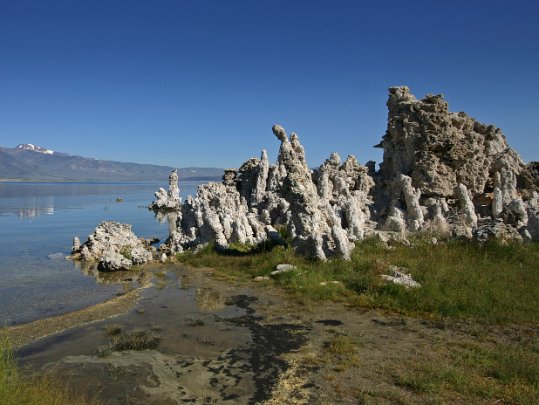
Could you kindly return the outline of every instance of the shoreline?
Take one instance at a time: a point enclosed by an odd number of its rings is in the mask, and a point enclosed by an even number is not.
[[[512,324],[482,323],[473,319],[433,319],[424,314],[409,315],[382,308],[355,307],[343,302],[323,301],[323,305],[299,299],[274,282],[262,284],[231,276],[220,268],[173,263],[156,268],[154,287],[148,294],[141,292],[150,282],[123,295],[85,309],[8,328],[8,336],[20,338],[17,347],[30,342],[23,361],[60,375],[104,385],[106,399],[116,395],[118,404],[125,400],[124,391],[128,389],[141,400],[180,399],[201,398],[209,393],[221,403],[232,403],[224,393],[239,395],[236,404],[255,398],[265,405],[285,403],[291,398],[298,404],[348,403],[393,401],[415,403],[442,398],[449,402],[464,397],[472,402],[485,399],[482,383],[494,391],[487,398],[495,400],[502,398],[515,402],[535,397],[533,392],[522,391],[516,383],[502,384],[495,379],[484,379],[488,372],[475,362],[475,357],[502,370],[513,357],[533,365],[534,346],[539,330],[536,324]],[[141,328],[151,332],[155,326],[162,339],[159,348],[141,351],[123,351],[100,357],[90,350],[106,342],[107,319],[118,316],[111,324],[120,323],[126,331]],[[450,384],[452,380],[430,375],[432,363],[439,365],[441,372],[456,370],[468,381],[464,392]],[[67,340],[41,339],[77,326],[82,328]],[[103,380],[103,374],[114,369],[118,380]],[[179,288],[187,291],[183,299],[175,293]],[[433,393],[421,389],[433,385],[437,391]],[[230,377],[242,382],[241,388],[231,382]],[[150,375],[156,385],[151,387],[146,384]],[[143,306],[140,313],[132,310],[138,303]],[[100,321],[106,322],[96,327],[87,325]],[[421,384],[417,390],[410,388],[412,383]],[[209,388],[212,380],[219,389]],[[469,359],[459,364],[461,358]]]
[[[143,285],[124,294],[88,307],[78,310],[55,316],[39,319],[23,324],[6,327],[0,332],[9,338],[14,347],[19,348],[54,334],[63,332],[69,329],[82,326],[124,314],[133,308],[137,303],[141,296],[140,290],[148,287],[150,285]]]

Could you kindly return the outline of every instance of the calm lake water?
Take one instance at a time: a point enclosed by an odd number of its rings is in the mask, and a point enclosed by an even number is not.
[[[132,224],[132,229],[138,236],[147,237],[156,236],[163,241],[168,237],[168,225],[166,221],[160,223],[146,207],[154,198],[153,193],[160,187],[167,184],[151,183],[96,184],[92,183],[0,183],[0,326],[25,322],[86,307],[111,297],[122,290],[122,286],[98,284],[95,278],[85,274],[72,262],[64,259],[70,252],[73,236],[78,235],[83,243],[101,221],[110,220]],[[197,182],[180,182],[182,197],[196,193]]]

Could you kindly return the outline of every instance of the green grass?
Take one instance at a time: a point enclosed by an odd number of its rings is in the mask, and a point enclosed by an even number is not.
[[[63,383],[49,375],[39,375],[32,372],[25,372],[17,367],[15,356],[12,347],[7,339],[0,336],[0,404],[5,405],[60,405],[97,404],[97,399],[88,399],[83,396],[69,391]]]
[[[395,377],[396,384],[406,389],[416,393],[440,399],[453,400],[464,397],[475,402],[488,400],[492,401],[503,400],[503,403],[534,404],[539,403],[539,353],[528,345],[502,345],[490,346],[483,343],[475,343],[451,347],[451,356],[436,360],[423,358],[416,364],[408,364],[407,371],[398,373]]]
[[[280,263],[289,263],[297,266],[299,270],[274,277],[275,283],[283,287],[299,298],[307,301],[334,300],[345,301],[353,305],[388,309],[408,314],[426,315],[440,318],[449,317],[459,317],[479,319],[487,322],[506,323],[539,322],[539,243],[501,245],[495,242],[482,245],[461,241],[454,241],[432,245],[420,240],[415,241],[412,247],[402,246],[389,250],[375,240],[366,240],[356,246],[351,261],[335,260],[324,262],[309,261],[295,254],[291,248],[279,246],[265,249],[232,248],[223,253],[218,253],[210,245],[195,255],[189,252],[178,255],[178,260],[194,266],[215,268],[223,278],[248,280],[260,275],[268,275]],[[403,287],[383,282],[379,275],[387,273],[389,265],[405,266],[415,279],[422,284],[422,288],[407,290]],[[338,280],[342,283],[322,286],[321,282]]]
[[[351,261],[333,260],[326,262],[309,261],[295,254],[293,250],[284,246],[256,248],[233,247],[223,254],[207,247],[197,254],[185,253],[178,256],[178,260],[190,265],[214,268],[222,278],[248,281],[259,275],[268,275],[280,263],[289,263],[297,266],[297,270],[274,277],[271,282],[287,290],[294,296],[308,304],[328,300],[341,301],[353,308],[359,307],[380,308],[394,312],[434,320],[442,327],[464,319],[469,336],[465,343],[443,345],[438,349],[432,347],[413,360],[395,363],[390,375],[398,389],[411,392],[413,398],[425,403],[460,403],[497,402],[527,404],[539,404],[539,340],[534,332],[539,319],[539,243],[517,243],[505,245],[493,242],[482,245],[463,241],[451,241],[434,245],[419,239],[412,241],[411,247],[399,245],[390,250],[374,240],[367,240],[356,245]],[[337,336],[310,360],[315,366],[323,362],[333,365],[333,371],[340,372],[362,364],[356,353],[357,346],[347,336]],[[405,267],[423,287],[416,289],[409,289],[384,282],[379,275],[387,273],[390,265]],[[507,336],[490,336],[484,327],[497,324],[506,324],[505,329],[517,324],[530,325],[529,337],[525,332],[521,340],[512,340]],[[391,390],[386,392],[359,392],[359,396],[367,401],[390,397],[392,402],[410,402],[406,394]],[[322,286],[321,282],[335,280],[341,283]]]

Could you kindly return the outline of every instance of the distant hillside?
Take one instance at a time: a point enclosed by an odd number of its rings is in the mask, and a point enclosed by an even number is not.
[[[100,160],[61,153],[30,144],[23,144],[13,148],[0,147],[0,179],[40,180],[57,181],[143,181],[162,180],[169,177],[172,167],[144,164],[130,163]],[[223,173],[223,169],[213,168],[187,167],[189,168],[178,168],[181,180],[220,180]]]

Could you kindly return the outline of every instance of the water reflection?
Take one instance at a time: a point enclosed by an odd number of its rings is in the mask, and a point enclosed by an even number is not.
[[[81,208],[92,205],[96,202],[112,204],[124,201],[123,196],[136,194],[148,189],[148,200],[151,199],[152,191],[155,185],[146,183],[134,184],[105,184],[83,183],[0,183],[0,215],[14,214],[21,219],[34,219],[41,215],[53,215],[57,209],[68,208]]]
[[[26,322],[45,316],[51,316],[82,308],[105,300],[137,283],[145,283],[146,272],[152,274],[149,268],[129,272],[101,273],[92,265],[70,262],[63,258],[70,253],[73,236],[78,235],[84,242],[99,223],[105,220],[131,224],[133,230],[138,236],[147,238],[155,236],[162,240],[167,238],[175,226],[176,219],[174,214],[162,217],[162,224],[145,208],[153,198],[154,191],[165,184],[146,183],[142,184],[13,183],[0,182],[0,325],[5,323]],[[183,185],[182,191],[188,194],[194,193],[198,182]],[[188,285],[188,280],[182,280],[182,288]],[[117,202],[118,197],[122,198],[122,202]]]
[[[156,212],[155,217],[160,224],[164,224],[166,220],[168,224],[168,231],[169,237],[172,237],[175,232],[176,234],[177,228],[178,213],[176,212],[165,212],[167,213],[160,212]]]
[[[23,208],[19,209],[18,216],[20,220],[29,219],[34,219],[41,215],[53,215],[55,211],[54,206],[50,206],[42,207],[38,206],[27,208]]]
[[[141,271],[140,272],[130,271],[102,272],[97,270],[97,264],[94,262],[74,261],[74,267],[79,270],[83,274],[92,277],[94,277],[97,283],[102,285],[125,284],[129,284],[136,283],[140,285],[148,281],[151,277],[147,272]]]

